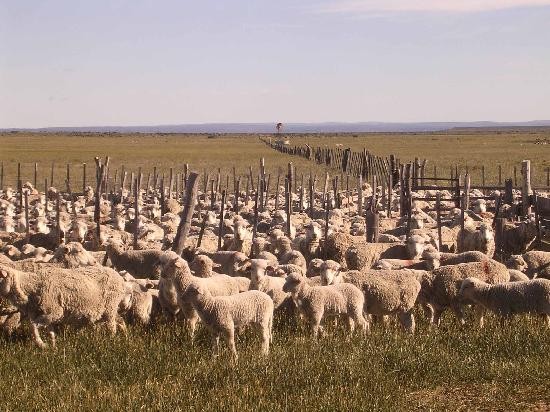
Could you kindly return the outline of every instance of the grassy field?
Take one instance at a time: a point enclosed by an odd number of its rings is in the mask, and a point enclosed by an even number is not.
[[[492,317],[483,331],[467,327],[461,330],[449,315],[441,330],[431,330],[422,322],[415,336],[402,334],[394,324],[387,330],[376,324],[371,335],[365,340],[357,336],[348,341],[338,329],[317,343],[307,339],[304,330],[294,331],[287,324],[276,327],[272,351],[267,360],[256,355],[259,340],[251,331],[237,339],[240,360],[235,365],[225,352],[218,358],[212,358],[206,332],[202,329],[193,347],[183,327],[163,325],[150,330],[130,328],[128,336],[109,337],[99,331],[69,331],[60,339],[56,350],[38,350],[26,340],[11,342],[0,340],[0,377],[6,390],[0,391],[0,403],[3,410],[138,410],[142,409],[163,410],[336,410],[504,410],[508,411],[547,410],[550,406],[550,336],[542,321],[517,317],[511,326],[501,329]]]
[[[206,331],[200,329],[197,341],[192,346],[182,325],[162,325],[146,330],[130,328],[127,337],[121,335],[111,338],[100,330],[69,331],[59,337],[57,350],[40,351],[25,338],[0,339],[0,376],[4,389],[0,393],[0,405],[2,410],[136,410],[140,409],[245,410],[484,410],[550,410],[550,334],[540,319],[519,317],[502,329],[495,318],[488,318],[487,327],[481,331],[471,326],[460,329],[451,315],[444,316],[442,329],[430,330],[419,314],[418,330],[415,336],[404,335],[395,324],[385,330],[377,324],[368,338],[347,340],[340,330],[329,330],[330,335],[316,344],[309,340],[305,331],[283,324],[276,325],[272,352],[266,360],[255,355],[259,340],[249,332],[236,341],[241,358],[235,366],[226,355],[212,359]],[[79,182],[81,162],[92,164],[94,155],[112,156],[112,167],[134,170],[141,166],[146,174],[154,165],[165,171],[170,167],[181,168],[186,161],[193,169],[213,173],[220,167],[224,175],[235,166],[240,175],[251,165],[257,170],[258,158],[265,157],[268,170],[273,173],[292,159],[300,173],[322,172],[322,168],[304,160],[285,156],[269,149],[253,136],[226,136],[210,139],[205,136],[159,135],[59,135],[18,133],[0,135],[0,156],[5,168],[5,184],[14,184],[17,162],[22,162],[23,178],[32,181],[33,162],[39,162],[39,181],[48,176],[51,162],[56,161],[56,183],[64,179],[66,163],[72,163],[73,182]],[[497,164],[503,164],[504,176],[511,176],[511,168],[525,158],[532,160],[536,172],[550,165],[550,146],[535,144],[536,139],[550,139],[550,132],[522,133],[391,135],[300,136],[292,138],[295,144],[326,145],[333,146],[338,143],[357,149],[367,148],[378,156],[394,153],[403,160],[424,157],[444,171],[454,164],[470,165],[470,171],[484,163],[491,178],[495,178]],[[538,173],[535,181],[544,181],[545,175]]]
[[[67,162],[71,164],[71,179],[77,188],[81,179],[83,162],[93,165],[93,156],[111,156],[112,174],[123,165],[127,171],[136,171],[141,166],[144,173],[150,172],[154,166],[167,173],[170,166],[181,173],[184,163],[189,163],[191,168],[200,172],[209,171],[211,178],[219,167],[225,176],[235,166],[237,174],[245,174],[251,165],[257,171],[260,158],[264,156],[268,173],[276,174],[279,168],[285,169],[289,160],[296,165],[298,174],[320,173],[323,169],[305,160],[295,157],[291,158],[269,149],[253,135],[223,135],[209,139],[207,135],[97,134],[36,134],[20,132],[16,133],[0,133],[0,160],[4,162],[5,174],[5,185],[15,185],[18,161],[22,164],[22,176],[32,182],[35,162],[39,163],[39,181],[42,188],[45,177],[49,178],[51,163],[55,162],[55,183],[64,182]],[[427,175],[432,175],[433,165],[437,166],[439,176],[449,176],[450,168],[459,165],[463,173],[467,165],[474,183],[480,183],[481,165],[486,166],[486,184],[496,184],[498,180],[498,165],[502,166],[503,178],[513,177],[513,170],[516,165],[519,183],[521,159],[530,159],[532,163],[532,176],[534,186],[546,185],[546,170],[550,165],[550,144],[535,144],[542,141],[550,142],[550,131],[543,131],[498,132],[407,134],[352,134],[330,135],[300,135],[291,137],[291,144],[334,147],[338,144],[357,150],[367,149],[374,154],[384,156],[394,154],[404,161],[410,161],[417,157],[428,160]]]

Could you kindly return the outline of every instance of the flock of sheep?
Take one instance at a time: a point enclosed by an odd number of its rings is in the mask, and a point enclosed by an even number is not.
[[[140,213],[136,223],[133,196],[122,190],[112,200],[100,199],[100,237],[94,227],[94,190],[88,187],[82,196],[62,195],[58,234],[54,201],[58,196],[55,187],[41,194],[27,182],[22,189],[28,193],[31,228],[27,228],[17,194],[10,188],[0,192],[0,276],[0,325],[8,335],[28,324],[36,345],[46,346],[41,334],[45,330],[54,346],[56,329],[67,325],[79,327],[104,323],[113,334],[130,322],[148,326],[160,322],[186,322],[192,337],[199,323],[209,328],[216,353],[222,336],[236,359],[235,332],[254,325],[261,333],[261,353],[267,354],[273,338],[273,316],[293,317],[309,326],[315,338],[325,333],[323,327],[328,318],[342,318],[350,333],[368,334],[372,321],[384,322],[395,316],[405,332],[415,332],[414,308],[420,307],[433,325],[439,325],[442,313],[451,308],[460,323],[464,323],[464,308],[473,306],[482,327],[484,311],[494,312],[504,320],[516,313],[543,314],[549,327],[550,323],[550,252],[532,250],[536,233],[532,218],[518,223],[510,218],[504,229],[501,263],[494,259],[495,245],[491,223],[495,215],[507,216],[506,206],[489,213],[494,204],[476,201],[462,226],[460,210],[453,210],[444,218],[440,243],[430,202],[414,201],[410,225],[406,219],[387,215],[381,206],[380,235],[377,243],[365,242],[365,218],[356,210],[357,192],[350,194],[340,209],[323,210],[323,193],[315,193],[312,207],[292,214],[289,233],[286,213],[275,209],[275,199],[270,197],[258,215],[257,232],[253,235],[254,202],[243,191],[238,198],[227,197],[223,222],[219,221],[221,202],[211,201],[208,193],[201,193],[182,256],[170,250],[180,221],[181,203],[169,197],[161,208],[158,190],[141,190],[138,201]],[[137,223],[138,247],[132,248],[132,233]],[[362,192],[372,199],[373,189],[365,183]],[[220,229],[224,232],[222,250],[217,250]],[[414,197],[425,197],[426,193],[414,193]],[[196,243],[202,230],[200,247]]]

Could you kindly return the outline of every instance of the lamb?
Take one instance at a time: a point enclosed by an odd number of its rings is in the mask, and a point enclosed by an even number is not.
[[[119,245],[114,242],[111,242],[107,245],[104,265],[107,258],[111,261],[113,267],[120,271],[125,270],[135,277],[159,279],[161,270],[160,259],[163,252],[155,249],[123,251],[120,245]]]
[[[372,268],[377,261],[381,259],[408,259],[408,254],[406,246],[402,244],[384,243],[364,243],[361,245],[355,245],[347,249],[345,256],[345,262],[348,270],[362,270]]]
[[[550,279],[550,252],[538,251],[530,251],[520,255],[513,255],[506,263],[509,268],[519,270],[527,274],[528,278],[543,278]]]
[[[304,237],[296,237],[294,240],[294,244],[308,262],[315,258],[319,256],[320,240],[322,236],[321,226],[316,222],[312,222],[305,226],[306,232]]]
[[[326,260],[322,266],[321,279],[323,285],[338,284],[344,282],[353,284],[365,294],[365,312],[374,315],[383,316],[396,313],[404,330],[414,334],[415,322],[412,311],[421,288],[416,271],[409,270],[393,271],[370,271],[364,272],[354,271],[340,272],[341,267],[336,261]]]
[[[223,336],[230,349],[234,360],[238,358],[234,338],[236,329],[255,324],[262,332],[261,353],[266,356],[269,352],[269,345],[272,340],[272,331],[274,304],[270,297],[261,291],[253,290],[230,296],[213,296],[207,287],[200,285],[193,285],[188,288],[186,294],[203,323],[207,326],[212,335],[215,356],[219,354],[219,335]]]
[[[516,224],[512,222],[507,222],[504,224],[501,243],[504,255],[517,255],[526,253],[536,239],[537,233],[537,227],[534,220],[527,220]]]
[[[185,293],[191,285],[203,286],[209,290],[213,296],[226,296],[239,293],[239,289],[237,283],[233,281],[231,277],[224,275],[217,275],[207,278],[200,278],[192,275],[188,265],[186,261],[174,252],[170,251],[164,253],[161,257],[160,262],[162,266],[162,270],[159,285],[159,301],[163,310],[172,316],[176,316],[180,312],[187,321],[190,329],[191,338],[193,338],[198,319],[198,315],[191,305],[185,298]]]
[[[250,259],[250,269],[251,277],[250,290],[259,290],[268,294],[274,303],[274,308],[277,309],[283,306],[283,304],[287,303],[289,298],[289,294],[283,291],[283,286],[285,282],[285,278],[269,276],[265,273],[268,267],[268,261],[257,259]]]
[[[489,284],[477,278],[470,277],[463,280],[459,293],[460,297],[474,302],[484,308],[493,312],[501,317],[501,323],[504,327],[505,320],[510,318],[517,313],[531,313],[543,315],[545,317],[547,326],[550,327],[550,280],[544,279],[539,279],[509,283],[497,284]]]
[[[0,295],[27,316],[31,324],[34,340],[39,347],[47,346],[40,336],[40,329],[44,328],[48,330],[52,346],[55,346],[55,335],[52,327],[58,324],[84,325],[97,323],[104,321],[113,335],[120,328],[124,329],[124,323],[118,318],[118,307],[125,294],[124,282],[117,272],[107,270],[97,271],[78,271],[56,268],[51,268],[43,273],[33,273],[23,272],[3,265],[0,269]]]
[[[214,263],[220,265],[220,272],[226,274],[230,276],[236,276],[242,273],[246,267],[248,260],[248,256],[241,252],[231,251],[220,251],[212,253],[203,253],[207,256],[211,258]]]
[[[203,278],[208,278],[218,274],[213,271],[214,262],[207,256],[203,255],[196,255],[193,261],[189,267],[193,270],[195,276]],[[250,279],[243,277],[239,277],[235,276],[230,279],[237,285],[239,292],[243,292],[249,290],[250,283]]]
[[[422,287],[419,297],[419,303],[429,304],[433,310],[430,316],[430,323],[439,326],[441,316],[445,309],[450,308],[453,310],[460,324],[465,324],[464,318],[463,307],[467,302],[462,301],[459,297],[460,285],[465,278],[471,277],[475,277],[493,284],[500,283],[509,282],[510,276],[507,268],[502,264],[493,260],[488,259],[482,262],[463,263],[451,266],[442,266],[430,273],[428,272],[420,279]],[[480,325],[483,321],[482,316],[480,318]]]
[[[65,268],[74,268],[82,266],[92,266],[97,265],[97,262],[91,253],[85,250],[81,244],[77,242],[69,242],[69,243],[60,245],[54,253],[52,261],[62,263]]]
[[[226,250],[234,251],[238,251],[243,253],[248,256],[249,256],[251,252],[252,242],[252,234],[248,227],[248,222],[241,219],[235,219],[233,228],[234,232],[234,236],[229,243]]]
[[[159,300],[159,290],[153,289],[145,289],[133,286],[139,284],[132,282],[126,282],[128,293],[119,308],[128,322],[145,326],[149,325],[159,318],[161,313],[161,308]]]
[[[459,231],[457,239],[457,246],[458,252],[462,252],[476,250],[482,252],[492,259],[495,251],[495,242],[493,233],[490,227],[486,223],[481,223],[478,231],[474,227],[469,225],[465,227],[464,231]]]
[[[302,268],[304,272],[307,270],[307,264],[305,259],[301,252],[292,249],[291,240],[285,236],[278,238],[277,244],[279,251],[279,262],[282,264],[292,264],[298,266]]]
[[[364,334],[368,331],[369,327],[368,323],[363,316],[363,310],[365,299],[362,292],[356,286],[349,284],[342,284],[327,286],[309,286],[307,277],[297,274],[292,274],[287,277],[282,291],[290,293],[300,312],[308,321],[312,329],[313,338],[318,338],[319,332],[323,333],[323,329],[320,324],[326,314],[343,315],[347,318],[350,331],[353,332],[355,325],[359,326]]]

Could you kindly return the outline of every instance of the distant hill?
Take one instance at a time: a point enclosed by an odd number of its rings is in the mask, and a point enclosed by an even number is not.
[[[414,123],[370,122],[359,122],[351,123],[337,122],[315,123],[284,123],[282,133],[354,133],[377,132],[426,132],[443,131],[451,129],[463,131],[474,128],[492,129],[496,130],[514,128],[550,127],[550,120],[538,120],[525,122],[492,122],[488,121],[470,122],[418,122]],[[274,133],[276,122],[272,123],[214,123],[146,126],[101,126],[79,127],[54,127],[30,129],[20,128],[0,129],[0,131],[24,131],[47,132],[100,132],[105,133],[109,132],[132,133],[252,133]]]

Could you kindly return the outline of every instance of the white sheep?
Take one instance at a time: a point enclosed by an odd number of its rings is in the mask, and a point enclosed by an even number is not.
[[[346,317],[352,333],[356,325],[361,328],[362,332],[366,333],[369,328],[368,324],[363,315],[363,310],[365,299],[362,292],[358,288],[351,284],[342,284],[326,286],[310,286],[308,282],[308,278],[298,274],[291,274],[286,279],[283,288],[284,292],[290,293],[301,315],[305,317],[312,329],[313,338],[318,338],[319,333],[323,333],[323,329],[321,323],[325,315],[340,315]]]
[[[190,329],[191,338],[193,338],[198,319],[198,315],[191,304],[185,297],[185,293],[191,285],[205,286],[214,296],[226,296],[239,293],[239,285],[234,281],[232,277],[225,275],[217,275],[206,278],[200,278],[192,275],[189,267],[186,261],[174,252],[170,251],[163,254],[160,259],[162,270],[159,285],[159,301],[164,311],[170,315],[175,316],[180,312],[186,320]]]
[[[521,313],[530,313],[539,314],[544,316],[548,327],[550,327],[550,280],[544,279],[538,279],[492,285],[473,277],[463,280],[459,293],[462,298],[470,300],[481,306],[485,309],[492,311],[501,317],[501,322],[504,327],[505,320],[511,318],[514,314]]]
[[[403,328],[410,333],[414,333],[415,327],[415,320],[412,311],[417,299],[421,286],[417,278],[417,271],[410,270],[384,271],[373,270],[364,272],[354,271],[340,272],[341,267],[337,262],[329,260],[323,263],[321,274],[322,285],[338,284],[343,282],[353,284],[363,292],[365,297],[365,312],[372,315],[383,316],[396,313]]]
[[[465,324],[463,311],[464,305],[468,303],[459,298],[459,291],[461,283],[465,278],[472,277],[476,277],[487,282],[496,284],[510,281],[510,275],[507,268],[502,264],[491,259],[488,259],[481,262],[475,262],[465,263],[449,266],[443,266],[431,272],[426,272],[421,276],[420,280],[422,287],[418,298],[419,303],[428,304],[433,311],[430,314],[430,323],[439,325],[441,315],[447,308],[451,308],[461,324]],[[483,321],[483,317],[478,312],[480,325]]]
[[[463,252],[476,250],[481,252],[492,258],[495,251],[495,243],[493,231],[487,223],[481,223],[478,230],[473,226],[469,225],[465,227],[464,231],[458,231],[457,246],[458,252]]]
[[[289,300],[290,295],[282,290],[285,282],[285,279],[281,277],[267,276],[266,271],[269,265],[267,261],[259,259],[250,259],[250,273],[251,277],[250,290],[258,290],[268,294],[273,301],[276,310]]]
[[[269,345],[272,339],[273,312],[274,308],[272,299],[261,291],[249,291],[230,296],[213,296],[207,287],[201,285],[193,285],[188,288],[186,292],[187,297],[197,312],[201,320],[208,328],[212,334],[214,348],[216,356],[219,352],[219,336],[222,335],[229,347],[234,358],[238,357],[235,345],[235,330],[251,325],[257,326],[262,332],[261,354],[267,355],[269,351]]]
[[[55,335],[52,327],[58,324],[72,324],[77,326],[105,322],[111,332],[116,333],[118,327],[125,329],[124,324],[118,316],[118,308],[126,293],[123,280],[118,273],[107,268],[97,270],[81,268],[79,271],[64,269],[44,265],[44,270],[39,273],[27,273],[3,265],[0,269],[0,295],[26,315],[30,321],[35,343],[40,347],[46,346],[40,335],[40,329],[44,328],[48,330],[52,345],[55,346]]]

